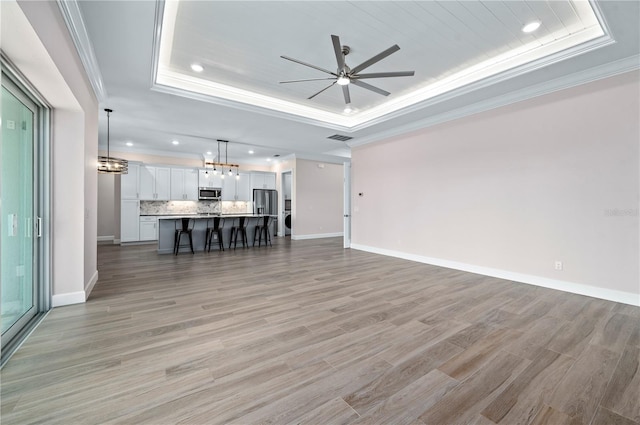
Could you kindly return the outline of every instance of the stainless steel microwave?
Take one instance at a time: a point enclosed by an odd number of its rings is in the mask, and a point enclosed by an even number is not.
[[[216,200],[221,198],[222,190],[221,188],[212,188],[200,187],[199,190],[199,195],[198,199],[203,200]]]

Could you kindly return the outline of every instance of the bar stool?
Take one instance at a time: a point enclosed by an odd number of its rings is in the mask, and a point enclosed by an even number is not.
[[[231,244],[234,243],[234,251],[237,245],[237,239],[239,235],[240,235],[243,248],[246,247],[248,248],[248,241],[246,229],[249,221],[248,217],[238,217],[238,223],[236,226],[235,224],[231,227],[231,231],[229,249],[231,248]]]
[[[189,241],[189,246],[193,255],[194,252],[192,234],[193,229],[195,224],[195,220],[191,218],[182,218],[175,221],[175,225],[174,250],[174,254],[177,255],[181,246],[180,244],[181,238],[183,234],[187,234]]]
[[[205,237],[205,249],[210,253],[212,240],[215,234],[217,236],[219,249],[224,252],[223,234],[222,230],[224,226],[224,218],[219,217],[215,217],[212,219],[207,219],[207,227]]]
[[[261,247],[262,237],[264,233],[265,247],[268,243],[272,247],[270,231],[270,226],[274,218],[270,216],[265,216],[259,218],[258,222],[255,227],[253,246],[255,246],[256,239],[258,239],[259,247]]]

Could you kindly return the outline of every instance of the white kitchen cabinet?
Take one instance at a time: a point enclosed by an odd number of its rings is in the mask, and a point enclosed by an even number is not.
[[[185,169],[184,186],[185,200],[194,200],[194,201],[198,200],[198,169]]]
[[[213,169],[200,169],[198,179],[198,186],[205,188],[221,188],[223,184],[220,175],[220,171],[219,169],[215,175],[213,173]]]
[[[149,241],[158,240],[158,218],[154,216],[141,216],[139,223],[139,241]]]
[[[120,242],[128,242],[139,241],[140,200],[127,200],[123,199],[121,202],[121,227]]]
[[[245,173],[239,173],[240,178],[238,180],[235,174],[231,176],[225,175],[222,188],[222,201],[248,201],[252,200],[252,192],[251,188],[250,175]]]
[[[265,185],[265,189],[270,189],[275,190],[276,188],[276,173],[265,173],[264,180]]]
[[[121,199],[139,199],[139,171],[140,165],[138,164],[128,163],[128,174],[123,174],[120,176],[121,188]]]
[[[251,172],[251,189],[276,189],[276,174],[271,172]]]
[[[221,197],[222,201],[236,201],[236,181],[235,177],[231,176],[231,177],[227,175],[222,181],[222,195]]]
[[[170,199],[175,200],[198,200],[198,169],[171,168]]]
[[[141,166],[140,169],[140,200],[170,200],[170,184],[171,178],[170,167]]]
[[[250,174],[240,173],[240,179],[236,179],[236,200],[243,201],[251,201],[253,197],[253,193],[252,192]]]

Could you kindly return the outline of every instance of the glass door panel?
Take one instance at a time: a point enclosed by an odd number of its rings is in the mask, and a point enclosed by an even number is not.
[[[1,97],[2,129],[2,141],[0,147],[0,160],[1,230],[0,235],[1,269],[1,301],[0,306],[2,347],[36,314],[37,279],[36,260],[35,210],[34,193],[35,136],[34,127],[37,109],[33,103],[14,87],[3,82]]]

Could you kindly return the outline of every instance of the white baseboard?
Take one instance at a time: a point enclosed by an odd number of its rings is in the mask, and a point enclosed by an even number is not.
[[[354,249],[408,260],[458,270],[534,285],[538,286],[607,300],[636,306],[640,306],[640,294],[633,293],[596,287],[588,285],[536,276],[469,264],[412,254],[352,243],[350,248]]]
[[[98,271],[96,270],[90,280],[85,286],[85,301],[86,301],[98,280],[98,275],[99,277]]]
[[[306,235],[291,235],[291,239],[294,240],[318,239],[320,238],[341,237],[343,236],[343,232],[338,232],[336,233],[312,234]]]
[[[80,291],[76,292],[66,293],[60,294],[56,294],[52,296],[52,307],[58,307],[75,304],[84,303],[86,300],[86,295],[85,291]]]
[[[113,236],[97,236],[97,241],[99,242],[110,241],[114,241],[115,239],[115,237]]]
[[[121,242],[121,240],[119,239],[114,238],[113,242],[115,243],[113,244],[120,244]]]

